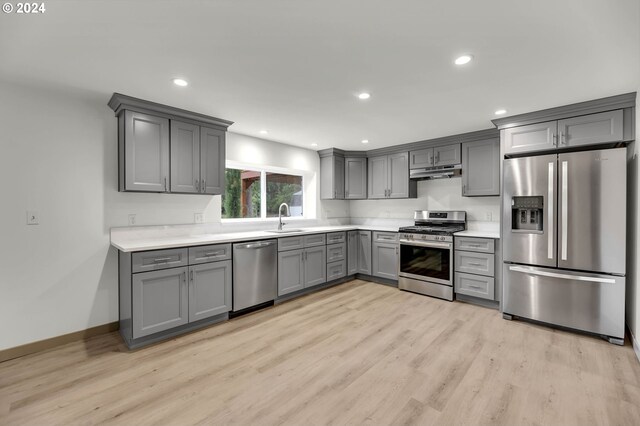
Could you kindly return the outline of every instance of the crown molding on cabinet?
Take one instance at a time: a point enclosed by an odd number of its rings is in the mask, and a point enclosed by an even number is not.
[[[635,107],[636,91],[624,94],[618,95],[557,107],[506,117],[495,119],[491,121],[498,129],[502,129],[568,118],[613,110],[629,108]]]
[[[166,105],[124,95],[119,93],[114,93],[108,103],[109,107],[114,110],[116,116],[119,116],[123,110],[131,110],[171,119],[177,119],[201,125],[204,124],[212,126],[221,130],[225,130],[234,122],[206,115],[177,108]]]

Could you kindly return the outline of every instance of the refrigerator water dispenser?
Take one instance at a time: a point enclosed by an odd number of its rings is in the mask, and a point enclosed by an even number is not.
[[[512,232],[535,233],[543,233],[543,196],[514,196],[512,199]]]

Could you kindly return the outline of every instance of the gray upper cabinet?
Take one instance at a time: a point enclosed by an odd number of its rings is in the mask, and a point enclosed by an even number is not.
[[[358,273],[362,274],[371,275],[372,268],[371,261],[371,254],[372,246],[371,235],[371,231],[358,231],[358,236],[357,240],[358,248],[357,246],[358,266]]]
[[[326,246],[320,246],[305,249],[304,260],[304,288],[321,284],[326,282],[326,267],[327,263],[326,258]]]
[[[347,275],[353,275],[358,273],[358,255],[359,235],[359,231],[348,231],[347,236]]]
[[[118,131],[119,191],[128,191],[192,193],[209,194],[221,194],[224,189],[225,163],[225,140],[226,130],[233,122],[156,103],[120,94],[115,92],[108,103],[118,118]]]
[[[320,191],[321,199],[345,199],[345,161],[344,157],[336,155],[333,155],[320,158]]]
[[[433,148],[424,149],[410,152],[410,169],[425,168],[434,166],[434,152]]]
[[[618,142],[623,140],[623,110],[615,110],[601,113],[575,117],[558,121],[559,147],[569,147],[612,142]]]
[[[191,266],[189,272],[189,322],[192,322],[228,312],[232,309],[232,263],[229,259],[225,261],[213,262]]]
[[[434,148],[434,166],[446,166],[460,164],[461,162],[461,144],[452,144],[450,145],[440,146]]]
[[[200,134],[200,166],[201,192],[205,194],[214,195],[218,195],[224,193],[225,179],[225,172],[226,132],[221,130],[205,127],[201,127]]]
[[[550,150],[587,145],[624,141],[624,113],[622,109],[568,118],[560,120],[502,129],[502,137],[504,145],[505,154],[514,154]]]
[[[224,189],[225,155],[225,132],[219,130],[171,120],[171,192],[188,193],[198,193],[214,195],[221,194]]]
[[[409,180],[409,152],[401,152],[384,156],[372,157],[368,158],[368,198],[372,199],[383,198],[410,198],[416,196],[416,182]]]
[[[500,143],[499,139],[489,139],[482,141],[466,142],[462,144],[462,196],[496,196],[500,195]]]
[[[181,122],[173,120],[171,123],[171,180],[170,186],[171,192],[192,193],[196,193],[200,191],[200,127],[196,125]]]
[[[134,274],[132,280],[132,333],[134,339],[166,330],[188,323],[189,304],[187,282],[187,267],[182,267]]]
[[[164,192],[168,191],[169,167],[169,119],[132,111],[126,111],[119,118],[119,154],[120,160],[119,186],[121,191],[131,191]]]
[[[372,199],[381,198],[386,198],[388,189],[388,156],[381,156],[379,157],[374,157],[368,158],[368,198]]]
[[[451,144],[447,145],[413,151],[409,153],[409,169],[427,168],[437,166],[444,166],[460,164],[461,160],[461,152],[460,144]]]
[[[345,199],[367,199],[367,159],[364,157],[347,157],[345,160]]]
[[[503,134],[504,154],[513,154],[539,151],[552,150],[556,148],[557,136],[557,121],[551,121],[549,122],[539,123],[523,126],[509,128],[502,130]]]
[[[409,161],[409,156],[408,152],[403,152],[401,153],[393,154],[388,156],[388,165],[389,169],[388,176],[389,180],[388,187],[388,198],[409,198],[409,169],[408,165]]]

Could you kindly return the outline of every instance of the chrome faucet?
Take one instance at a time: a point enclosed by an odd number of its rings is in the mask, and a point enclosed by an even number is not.
[[[286,223],[283,223],[282,220],[282,207],[284,206],[286,209],[286,216],[290,216],[289,206],[285,203],[282,203],[279,207],[279,221],[278,230],[281,231],[283,227]]]

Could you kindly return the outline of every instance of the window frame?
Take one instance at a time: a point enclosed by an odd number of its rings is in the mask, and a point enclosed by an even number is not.
[[[269,166],[251,164],[232,161],[227,160],[225,164],[225,169],[231,169],[248,170],[256,172],[260,172],[260,217],[250,218],[222,218],[222,202],[220,207],[221,219],[221,223],[256,222],[276,222],[280,219],[277,217],[267,217],[267,203],[266,196],[267,188],[266,173],[272,173],[285,174],[301,177],[303,216],[297,216],[287,217],[287,221],[308,220],[316,217],[309,217],[306,199],[307,194],[306,187],[306,172],[302,170]],[[226,181],[225,183],[225,192],[226,190]]]

